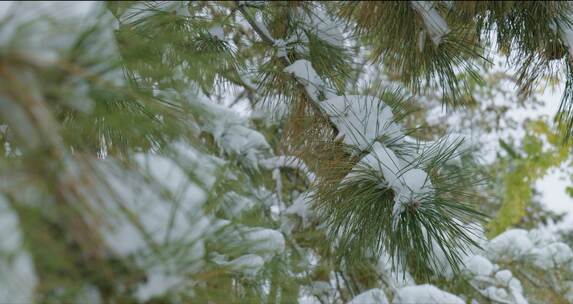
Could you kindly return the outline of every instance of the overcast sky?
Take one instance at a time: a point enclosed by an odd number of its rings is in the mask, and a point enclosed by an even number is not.
[[[565,188],[572,185],[571,178],[572,168],[562,167],[561,170],[552,170],[541,180],[536,183],[536,189],[541,192],[542,199],[541,200],[543,204],[552,210],[560,212],[567,212],[568,215],[563,222],[558,225],[562,227],[573,228],[573,199],[565,192]],[[539,110],[542,114],[553,115],[557,112],[562,94],[562,87],[554,91],[547,90],[542,97],[545,102],[545,107]]]

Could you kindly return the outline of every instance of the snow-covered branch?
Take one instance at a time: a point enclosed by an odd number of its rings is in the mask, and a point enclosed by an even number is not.
[[[277,156],[262,160],[258,163],[264,168],[270,170],[278,168],[289,168],[298,170],[302,172],[306,177],[310,183],[314,183],[316,178],[315,174],[311,171],[309,169],[304,162],[300,159],[294,156]]]
[[[434,7],[432,1],[410,1],[411,5],[422,18],[426,29],[430,36],[432,41],[436,46],[440,44],[442,40],[442,38],[450,32],[450,30],[446,22],[443,18]]]

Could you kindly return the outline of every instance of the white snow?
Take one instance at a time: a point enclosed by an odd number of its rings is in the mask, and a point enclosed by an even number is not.
[[[360,160],[356,168],[366,168],[376,170],[382,174],[388,186],[394,189],[401,190],[401,183],[399,180],[399,175],[401,171],[405,166],[404,162],[396,156],[396,155],[393,151],[382,144],[377,142],[372,147],[372,151]]]
[[[161,156],[149,154],[138,154],[135,158],[148,177],[152,181],[147,181],[133,172],[123,170],[111,161],[100,162],[101,170],[123,206],[119,207],[114,198],[110,198],[102,212],[107,215],[112,225],[102,227],[104,240],[118,253],[126,256],[147,248],[146,234],[152,241],[157,243],[182,241],[191,244],[198,242],[209,226],[209,219],[202,213],[201,208],[207,197],[205,189],[189,180],[188,176],[179,165],[170,159]],[[208,159],[198,158],[197,162],[203,165],[203,176],[208,180],[205,184],[212,183],[210,175],[214,169],[206,169],[212,161]],[[188,252],[189,256],[196,255],[202,256],[201,244],[196,247],[188,247],[195,249],[194,253]],[[131,220],[132,215],[136,218],[138,223],[147,231],[140,231],[137,224]],[[191,150],[187,150],[187,165],[191,166]],[[180,145],[179,151],[184,151]]]
[[[394,217],[403,211],[406,205],[414,202],[421,203],[424,201],[422,198],[433,191],[432,185],[427,175],[423,170],[416,168],[409,168],[409,164],[405,163],[402,159],[398,158],[394,152],[377,141],[372,147],[372,152],[362,158],[355,169],[344,179],[346,180],[351,179],[356,176],[356,169],[359,173],[362,168],[367,168],[375,170],[382,173],[387,185],[380,185],[389,187],[396,193],[393,214]]]
[[[344,24],[338,21],[332,19],[322,7],[318,6],[311,12],[301,9],[296,10],[294,16],[298,17],[297,21],[301,24],[294,33],[289,37],[286,40],[290,48],[293,48],[297,53],[305,55],[309,54],[309,34],[312,35],[336,48],[343,49],[345,46],[345,40],[342,31]],[[279,48],[279,52],[276,54],[280,57],[287,50]],[[300,30],[304,27],[304,31]],[[277,45],[276,40],[274,45]]]
[[[34,299],[34,291],[38,282],[32,257],[25,248],[23,242],[23,238],[18,217],[4,197],[0,195],[0,303],[33,303]]]
[[[523,294],[523,289],[521,284],[516,278],[512,278],[509,283],[508,286],[510,292],[516,304],[527,304],[528,302],[525,298]]]
[[[306,177],[310,183],[314,182],[316,178],[315,174],[311,171],[301,159],[294,156],[276,156],[261,160],[259,163],[261,167],[270,170],[277,168],[290,168],[300,170]]]
[[[394,298],[393,303],[396,304],[465,304],[465,301],[458,297],[454,295],[447,292],[443,291],[432,285],[424,284],[426,285],[410,286],[404,287],[398,290]]]
[[[204,203],[207,198],[207,193],[200,187],[195,184],[190,182],[187,173],[185,173],[179,165],[169,158],[151,154],[140,154],[136,154],[134,158],[146,172],[168,190],[172,193],[176,195],[178,200],[182,202],[183,210],[193,212]]]
[[[564,295],[565,299],[566,299],[570,302],[568,303],[573,303],[573,281],[566,281],[565,283],[566,289],[564,290],[567,290]]]
[[[567,262],[571,262],[573,258],[573,252],[569,246],[561,242],[556,242],[545,246],[533,248],[529,253],[532,258],[534,265],[542,269],[548,269],[560,266]]]
[[[206,190],[210,190],[215,185],[217,171],[226,164],[226,161],[217,157],[203,153],[187,143],[181,142],[175,142],[168,147],[173,151],[173,160],[186,172],[200,172],[200,180],[193,180]]]
[[[274,42],[274,39],[265,24],[255,19],[256,20],[253,20],[256,25],[260,30],[265,38],[269,40]]]
[[[18,136],[17,137],[26,139],[24,143],[26,148],[35,148],[39,146],[41,142],[41,138],[37,131],[33,126],[23,108],[15,102],[0,95],[0,115],[7,124],[11,127],[11,131]]]
[[[266,261],[270,260],[274,255],[282,253],[285,249],[285,241],[284,237],[282,233],[276,230],[263,228],[250,228],[245,232],[243,242],[249,245],[249,251],[257,254],[261,256]]]
[[[286,246],[286,242],[284,236],[280,231],[272,229],[259,227],[250,227],[242,225],[233,224],[225,220],[218,219],[219,224],[217,224],[222,232],[219,239],[217,241],[230,247],[236,249],[246,254],[249,253],[255,254],[263,258],[266,263],[275,256],[284,252]]]
[[[207,197],[205,191],[194,183],[190,182],[186,174],[178,165],[168,158],[150,154],[138,154],[135,158],[142,168],[154,181],[150,184],[139,178],[131,172],[121,172],[120,176],[115,175],[113,167],[104,167],[110,183],[128,211],[135,215],[154,242],[161,243],[168,241],[179,241],[194,242],[203,236],[209,225],[209,219],[201,213],[201,208]],[[147,247],[141,234],[135,232],[133,224],[123,215],[117,218],[117,226],[108,233],[104,233],[104,238],[110,241],[109,245],[124,254],[129,254]],[[108,206],[112,215],[120,215],[118,207],[110,201]],[[111,216],[110,220],[115,217]]]
[[[161,155],[140,153],[134,157],[142,176],[135,171],[124,168],[110,159],[98,162],[99,174],[106,179],[115,195],[104,200],[97,210],[106,216],[108,225],[101,225],[101,235],[106,245],[118,255],[135,257],[135,263],[144,268],[148,280],[138,286],[135,295],[143,301],[151,297],[162,294],[188,281],[184,275],[198,271],[205,265],[205,241],[216,228],[211,218],[203,213],[202,206],[207,198],[205,189],[189,179],[187,172],[172,159]],[[202,164],[205,168],[215,165],[209,157],[203,158],[179,144],[177,156],[185,158],[188,166],[193,167],[192,159]],[[213,171],[205,170],[201,173],[206,177]],[[210,180],[201,184],[210,184]]]
[[[0,48],[12,47],[16,47],[27,54],[48,64],[55,63],[60,55],[61,51],[69,48],[83,27],[77,25],[69,28],[62,28],[59,32],[54,33],[55,28],[50,23],[50,18],[59,17],[60,25],[83,18],[98,5],[94,3],[85,4],[58,2],[30,3],[32,2],[12,2],[8,10],[4,12],[3,21],[10,20],[0,28]]]
[[[314,296],[305,294],[305,295],[300,296],[298,299],[298,303],[301,304],[323,304]]]
[[[119,55],[113,31],[116,23],[111,13],[106,9],[105,4],[96,1],[76,2],[57,1],[40,2],[36,3],[23,1],[21,2],[11,1],[7,7],[4,6],[0,21],[4,23],[0,29],[0,51],[13,51],[39,65],[54,65],[67,56],[69,50],[83,33],[93,27],[98,29],[89,36],[98,40],[82,55],[85,61],[105,58],[106,62],[91,67],[96,70],[86,69],[87,75],[100,71],[109,70],[110,64],[114,64]],[[102,80],[118,83],[122,83],[124,79],[120,69],[115,68],[98,75]],[[71,99],[70,104],[80,104],[90,110],[89,99],[84,93],[83,95],[86,100],[78,102],[77,98]],[[100,18],[92,18],[92,16],[100,16]]]
[[[488,298],[497,301],[495,302],[499,302],[502,299],[506,298],[508,295],[506,291],[504,289],[495,287],[496,286],[490,286],[485,289],[485,294]]]
[[[319,299],[321,303],[332,303],[334,300],[336,294],[336,290],[333,286],[331,282],[325,281],[313,281],[308,288],[309,293],[315,296]]]
[[[530,261],[536,266],[542,269],[548,269],[560,266],[573,261],[573,252],[569,246],[556,240],[547,230],[534,229],[529,232],[521,229],[510,229],[490,241],[486,247],[486,253],[489,258],[495,261],[500,260],[526,260]]]
[[[225,214],[230,218],[240,215],[242,212],[247,211],[253,208],[257,203],[252,199],[239,194],[233,191],[225,193],[223,200],[224,205],[222,209]]]
[[[464,262],[465,267],[467,272],[468,270],[472,275],[477,276],[489,276],[493,273],[494,269],[493,264],[486,258],[482,256],[478,255],[474,255],[466,258]]]
[[[302,220],[302,228],[306,228],[311,219],[312,219],[313,213],[310,206],[312,193],[304,192],[299,195],[294,201],[292,205],[285,210],[285,214],[294,214],[299,216]]]
[[[75,297],[75,301],[74,299],[73,302],[81,302],[93,304],[100,304],[104,303],[102,297],[102,296],[98,288],[93,285],[89,284],[85,284],[79,291]]]
[[[422,199],[425,195],[432,192],[432,186],[424,171],[419,169],[413,169],[408,171],[402,176],[400,178],[401,183],[396,184],[393,188],[396,194],[395,199],[394,197],[395,203],[393,209],[393,215],[395,219],[398,214],[404,211],[404,209],[408,204],[413,203],[420,204],[424,202]],[[406,173],[415,171],[413,173],[407,176]]]
[[[534,246],[530,239],[529,240],[527,231],[520,229],[512,229],[504,232],[493,239],[489,242],[486,248],[487,255],[491,260],[508,259],[518,259],[529,251]]]
[[[573,59],[573,28],[571,25],[565,24],[560,24],[559,28],[559,34],[561,37],[562,42],[564,43],[568,50],[568,52],[570,60]],[[570,20],[573,20],[573,15],[569,12],[567,15]],[[551,28],[555,31],[557,28],[554,23]]]
[[[218,143],[227,151],[235,153],[242,156],[252,164],[257,164],[259,156],[258,158],[259,151],[266,151],[270,150],[270,146],[262,134],[254,130],[241,125],[235,125],[225,129],[217,140]]]
[[[426,172],[417,168],[407,170],[402,176],[405,182],[405,185],[411,192],[419,194],[422,193],[427,193],[431,188],[431,184],[428,176]]]
[[[275,195],[277,199],[277,204],[273,206],[271,206],[271,216],[275,216],[280,215],[281,211],[285,209],[285,207],[282,196],[282,189],[283,189],[282,185],[282,181],[281,172],[279,168],[275,168],[272,172],[272,177],[275,182]]]
[[[498,270],[498,265],[492,265],[490,261],[481,256],[474,256],[465,260],[466,272],[466,276],[471,286],[479,292],[483,296],[495,302],[504,303],[515,303],[520,304],[527,303],[522,293],[523,292],[520,281],[513,276],[510,270]]]
[[[277,57],[281,57],[286,59],[287,60],[288,60],[287,51],[287,43],[282,39],[277,39],[276,41],[275,39],[274,45],[277,49]]]
[[[430,35],[432,41],[436,46],[440,44],[444,36],[450,32],[450,30],[446,22],[443,18],[433,6],[433,3],[429,1],[410,1],[412,6],[422,18],[426,29]]]
[[[376,289],[371,289],[360,294],[356,296],[350,301],[346,304],[387,304],[389,303],[383,290],[378,288],[374,288]]]
[[[257,274],[264,265],[265,262],[263,258],[255,254],[246,254],[235,259],[225,264],[231,270],[239,272],[248,277],[253,277],[257,275]]]
[[[550,270],[555,267],[569,267],[573,259],[573,253],[567,245],[558,241],[545,229],[536,229],[529,231],[518,229],[512,229],[485,243],[485,255],[493,261],[499,261],[504,263],[527,262],[543,270]],[[524,304],[528,301],[524,298],[522,284],[508,269],[501,269],[485,257],[480,255],[473,255],[464,259],[464,272],[470,284],[485,297],[495,302]]]
[[[283,69],[284,73],[293,74],[305,87],[305,89],[313,101],[318,102],[319,98],[320,91],[323,89],[324,85],[323,81],[314,69],[309,61],[304,59],[300,59]]]
[[[464,272],[470,284],[485,297],[495,302],[524,304],[528,302],[524,297],[521,283],[508,269],[499,269],[498,265],[491,261],[506,263],[527,262],[542,270],[549,271],[553,268],[567,269],[573,265],[573,252],[569,246],[557,240],[548,229],[540,228],[527,231],[520,229],[510,229],[485,244],[484,256],[478,255],[470,255],[463,260]]]
[[[409,136],[403,136],[403,141],[409,144],[406,148],[409,153],[403,156],[410,162],[423,162],[434,158],[445,151],[450,150],[450,147],[457,147],[456,151],[446,163],[446,164],[461,167],[462,164],[460,156],[461,152],[472,150],[477,145],[471,137],[453,132],[435,141],[425,141],[416,139]]]
[[[238,272],[248,277],[256,275],[266,261],[285,250],[285,238],[279,231],[265,228],[238,226],[224,220],[212,218],[202,212],[202,207],[207,198],[207,192],[214,184],[214,174],[224,162],[219,159],[207,156],[179,141],[170,151],[174,152],[171,158],[155,154],[135,154],[136,162],[144,173],[145,178],[127,170],[118,168],[112,160],[102,161],[101,169],[129,213],[137,219],[138,225],[120,208],[111,202],[106,206],[112,228],[102,227],[104,241],[119,254],[136,256],[136,262],[147,266],[151,264],[155,266],[147,271],[148,281],[138,287],[136,294],[139,299],[146,299],[180,287],[180,279],[189,273],[200,270],[205,262],[206,254],[205,241],[213,232],[227,229],[231,232],[224,242],[225,246],[234,246],[247,250],[242,255],[229,262],[225,261],[220,262],[220,266],[227,266],[230,271]],[[251,198],[229,191],[225,196],[224,211],[232,216],[253,207],[256,203]],[[159,245],[161,258],[156,260],[153,245]],[[232,144],[229,146],[240,149],[241,145]],[[191,179],[190,172],[198,177]]]
[[[513,276],[511,272],[512,271],[506,270],[500,270],[502,271],[498,271],[495,275],[496,282],[498,285],[505,286],[509,286],[511,280]]]
[[[159,2],[147,3],[140,2],[134,4],[130,6],[124,11],[120,17],[120,21],[123,23],[130,23],[137,24],[141,20],[148,17],[152,16],[160,12],[166,12],[178,15],[184,17],[189,17],[190,14],[187,2],[175,1],[157,1]]]
[[[353,95],[347,95],[330,98],[320,103],[321,108],[322,108],[339,130],[339,136],[344,136],[343,142],[353,146],[361,150],[365,150],[372,145],[373,141],[383,136],[387,136],[391,139],[402,136],[402,131],[400,126],[393,121],[393,115],[389,106],[379,99],[371,96]]]
[[[344,38],[341,29],[344,28],[344,24],[334,20],[328,15],[324,9],[319,8],[311,13],[308,13],[302,10],[299,10],[302,15],[302,22],[304,23],[305,29],[317,36],[322,40],[336,47],[340,48],[344,48]],[[309,43],[306,39],[303,43]]]
[[[212,26],[208,31],[211,36],[219,40],[223,41],[224,39],[224,32],[222,27],[220,26]]]
[[[391,260],[389,254],[386,252],[384,250],[379,258],[376,266],[376,270],[379,275],[387,277],[389,284],[391,288],[396,289],[401,288],[406,286],[415,285],[415,282],[411,275],[400,266],[402,265],[398,265],[398,269],[392,269]]]
[[[254,168],[258,168],[258,160],[265,155],[269,155],[271,151],[270,146],[263,135],[259,132],[248,127],[248,119],[239,115],[240,114],[228,108],[210,101],[207,97],[203,95],[197,90],[190,89],[186,96],[191,106],[197,107],[198,111],[204,112],[205,116],[204,123],[201,127],[202,131],[212,134],[218,146],[226,152],[238,156],[240,160]],[[165,94],[170,93],[162,91],[158,93]]]
[[[81,56],[83,62],[95,62],[105,58],[104,62],[81,67],[83,71],[82,75],[87,77],[99,72],[98,80],[121,83],[123,79],[119,69],[110,68],[119,57],[111,25],[113,16],[105,9],[105,4],[96,2],[83,3],[57,2],[42,2],[38,3],[24,2],[9,2],[2,5],[0,20],[2,24],[0,28],[0,53],[15,54],[31,64],[46,67],[52,65],[57,65],[59,61],[69,55],[69,50],[86,31],[93,27],[94,31],[87,37],[93,41],[93,46],[83,52]],[[0,114],[5,122],[10,125],[10,130],[24,141],[25,148],[36,148],[42,141],[42,136],[33,128],[31,123],[21,107],[4,96],[0,101]],[[67,77],[59,83],[59,88],[68,93],[63,95],[58,101],[63,105],[78,111],[89,113],[93,108],[93,103],[89,95],[87,81],[81,77]],[[26,77],[25,82],[30,93],[39,94],[41,87],[33,73],[20,73],[18,77]],[[101,18],[88,18],[99,14]]]
[[[160,296],[164,294],[169,290],[174,288],[178,285],[184,282],[185,278],[177,276],[172,276],[161,273],[148,273],[146,282],[137,286],[137,290],[135,291],[135,295],[139,301],[144,302],[156,296]]]

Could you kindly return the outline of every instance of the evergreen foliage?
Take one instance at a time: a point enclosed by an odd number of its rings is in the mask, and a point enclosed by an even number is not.
[[[568,157],[568,143],[546,152],[537,136],[543,135],[555,146],[570,138],[573,129],[570,56],[573,49],[571,4],[560,2],[331,2],[128,2],[116,1],[82,5],[11,3],[0,16],[0,174],[0,224],[9,227],[0,236],[0,268],[10,275],[0,275],[0,302],[245,302],[278,302],[317,301],[331,304],[391,295],[396,304],[418,295],[417,300],[524,302],[522,263],[536,274],[547,270],[547,282],[560,275],[563,280],[544,295],[555,301],[571,300],[573,253],[568,246],[540,231],[508,230],[522,219],[532,195],[531,182]],[[481,226],[489,216],[479,208],[485,181],[469,139],[446,133],[438,137],[408,120],[416,119],[413,102],[424,94],[434,94],[448,110],[461,110],[477,103],[471,91],[484,84],[480,75],[489,66],[488,57],[498,51],[518,68],[517,80],[524,97],[542,80],[563,68],[567,86],[557,118],[561,124],[555,132],[542,122],[530,125],[534,133],[523,141],[524,156],[504,145],[515,168],[503,178],[507,194],[487,233],[497,238],[488,241]],[[431,283],[465,298],[460,298],[425,283]]]

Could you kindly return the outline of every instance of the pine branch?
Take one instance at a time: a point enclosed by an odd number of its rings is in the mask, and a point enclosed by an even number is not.
[[[275,41],[270,35],[269,31],[264,26],[264,25],[256,21],[246,10],[240,2],[238,5],[238,9],[242,14],[251,26],[257,33],[268,45],[272,47],[276,46]],[[298,88],[303,92],[305,92],[307,99],[311,101],[310,105],[316,113],[326,119],[329,123],[335,135],[339,132],[336,127],[330,120],[316,100],[306,92],[304,88],[304,84],[298,82]],[[285,57],[279,57],[284,69],[290,64],[289,60]]]
[[[272,37],[270,33],[264,24],[262,24],[249,14],[244,7],[244,4],[240,3],[237,6],[237,8],[245,18],[247,21],[263,41],[272,46],[276,46],[276,41]],[[290,63],[284,58],[284,60],[287,65]]]

